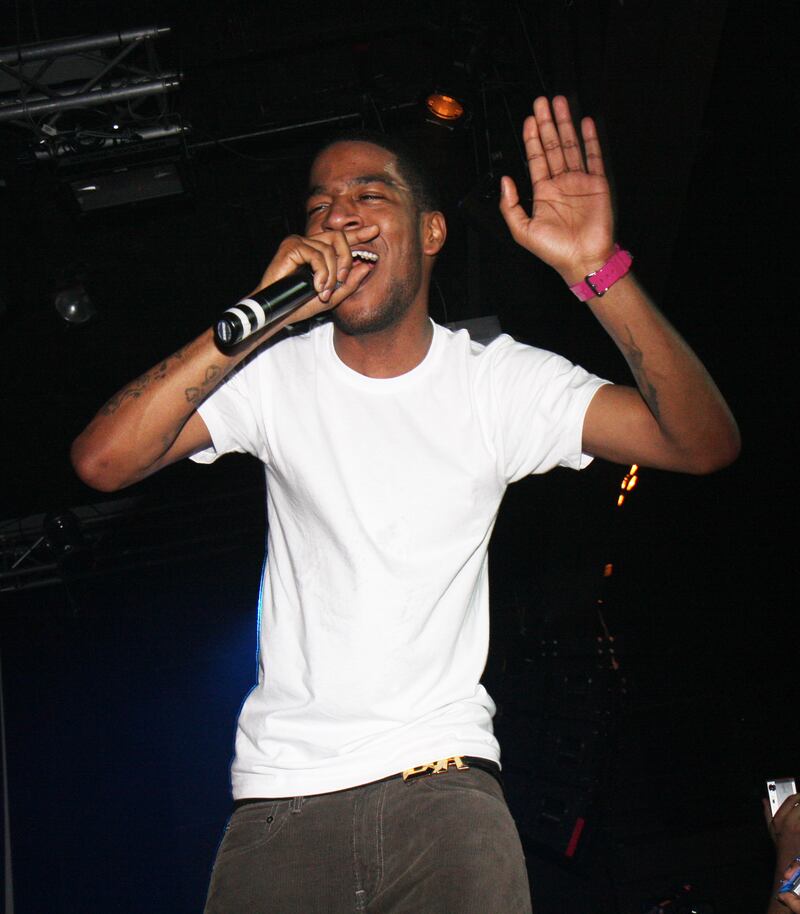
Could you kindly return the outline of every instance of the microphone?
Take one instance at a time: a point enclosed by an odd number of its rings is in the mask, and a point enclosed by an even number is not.
[[[232,348],[269,323],[281,318],[310,300],[317,294],[313,282],[313,271],[307,263],[296,270],[248,297],[244,298],[225,311],[215,325],[215,340],[222,349]]]

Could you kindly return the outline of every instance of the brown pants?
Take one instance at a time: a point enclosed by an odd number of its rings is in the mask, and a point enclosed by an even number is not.
[[[517,831],[496,778],[483,770],[472,768],[423,777],[409,782],[395,779],[324,795],[252,802],[237,808],[229,821],[212,873],[205,914],[505,914],[529,914],[531,907],[525,863]]]

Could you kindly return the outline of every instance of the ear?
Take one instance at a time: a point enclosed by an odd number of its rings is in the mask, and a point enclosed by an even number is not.
[[[423,253],[427,255],[434,256],[438,254],[444,245],[447,233],[446,221],[443,213],[436,211],[422,213],[421,217],[422,223],[422,233],[421,231]]]

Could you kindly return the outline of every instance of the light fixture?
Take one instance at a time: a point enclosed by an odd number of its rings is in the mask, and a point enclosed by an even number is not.
[[[134,164],[109,171],[87,175],[67,181],[79,211],[83,213],[134,203],[141,203],[185,194],[187,190],[179,163],[167,160],[142,164]]]
[[[82,282],[77,282],[57,292],[54,297],[54,306],[56,311],[65,322],[74,325],[85,325],[97,315],[97,310]]]
[[[453,96],[437,91],[427,96],[425,104],[428,112],[439,121],[449,124],[453,124],[463,118],[465,114],[465,108],[462,102]]]
[[[98,316],[99,310],[92,300],[87,288],[87,278],[90,270],[85,263],[79,262],[66,267],[58,276],[52,296],[52,302],[55,310],[64,322],[72,326],[84,326]]]

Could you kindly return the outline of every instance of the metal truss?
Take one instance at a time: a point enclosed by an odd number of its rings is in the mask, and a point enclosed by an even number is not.
[[[130,498],[76,507],[59,515],[39,514],[20,519],[0,521],[0,594],[60,585],[69,582],[184,561],[195,561],[238,550],[263,548],[263,490],[246,489],[196,498],[155,501],[144,497]],[[48,520],[70,514],[69,536],[53,537]]]
[[[154,26],[98,35],[56,40],[0,49],[0,124],[30,134],[32,154],[40,160],[180,135],[184,130],[178,118],[170,111],[167,94],[180,87],[180,75],[175,72],[162,72],[155,53],[154,41],[171,31],[168,26]]]

